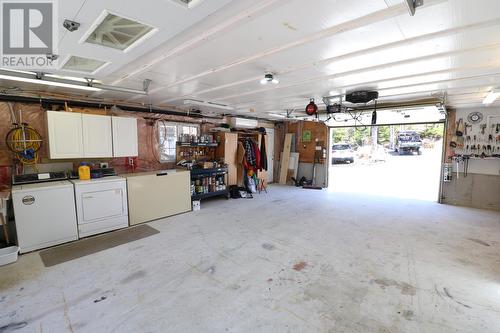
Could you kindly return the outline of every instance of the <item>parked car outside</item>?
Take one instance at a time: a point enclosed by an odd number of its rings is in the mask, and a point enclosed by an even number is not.
[[[397,133],[397,140],[395,148],[395,152],[401,155],[408,152],[410,153],[417,152],[418,156],[422,154],[422,141],[419,134],[414,131],[402,131]]]
[[[352,145],[347,143],[337,143],[332,145],[332,164],[339,163],[339,162],[350,163],[354,163],[354,156],[355,154]]]

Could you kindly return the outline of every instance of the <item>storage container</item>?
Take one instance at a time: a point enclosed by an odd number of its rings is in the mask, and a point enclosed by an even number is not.
[[[88,165],[82,163],[79,167],[78,169],[79,179],[82,180],[89,180],[91,179],[91,175],[90,168]]]
[[[18,254],[19,248],[18,246],[9,246],[11,247],[1,248],[0,251],[0,266],[6,265],[17,261]]]

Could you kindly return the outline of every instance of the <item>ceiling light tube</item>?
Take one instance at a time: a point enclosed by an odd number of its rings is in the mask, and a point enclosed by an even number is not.
[[[0,79],[3,80],[21,82],[37,84],[60,87],[66,88],[75,89],[90,91],[101,91],[102,89],[95,87],[70,83],[66,83],[62,82],[46,80],[42,79],[30,78],[14,76],[0,74]]]
[[[272,113],[267,114],[271,117],[276,118],[287,118],[287,116],[282,114]]]
[[[113,91],[132,94],[143,95],[147,95],[147,92],[145,91],[122,87],[118,87],[99,84],[98,82],[92,80],[92,84],[83,82],[89,82],[89,79],[84,79],[68,77],[63,78],[61,76],[49,74],[43,74],[41,78],[37,78],[37,74],[33,72],[28,72],[16,71],[18,75],[12,75],[13,70],[6,70],[2,68],[0,71],[0,79],[21,82],[53,86],[66,88],[83,90],[96,92],[105,90],[108,91]]]
[[[141,95],[147,95],[149,94],[145,91],[128,88],[122,87],[118,87],[106,85],[96,84],[95,87],[98,87],[100,90],[113,91],[117,92],[134,94]]]
[[[500,95],[500,90],[496,89],[492,89],[484,99],[483,102],[484,105],[489,105],[495,102]]]
[[[232,107],[228,105],[221,104],[208,101],[195,100],[191,99],[187,99],[183,101],[184,106],[185,106],[206,107],[219,109],[223,110],[234,111],[234,107]]]

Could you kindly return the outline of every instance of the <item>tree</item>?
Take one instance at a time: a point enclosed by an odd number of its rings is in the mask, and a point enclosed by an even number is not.
[[[420,134],[422,138],[436,139],[437,140],[443,137],[443,124],[430,124],[425,126],[427,127]]]
[[[349,139],[348,138],[347,131],[349,130],[346,128],[336,128],[332,130],[333,134],[332,135],[333,143],[337,143],[344,142]]]
[[[389,126],[379,126],[378,129],[378,143],[381,144],[385,144],[390,142],[390,130]]]

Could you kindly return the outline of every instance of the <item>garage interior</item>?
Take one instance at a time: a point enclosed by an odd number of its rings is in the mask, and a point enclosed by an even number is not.
[[[193,0],[13,1],[2,0],[0,99],[0,332],[500,332],[500,2],[492,0],[306,0]],[[401,176],[389,167],[400,157],[426,180],[396,184],[413,188],[414,196],[390,195],[386,175]],[[432,167],[421,167],[420,161],[430,156],[433,146]]]

